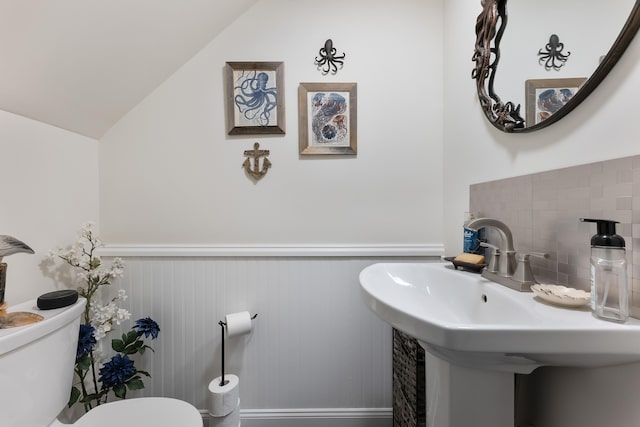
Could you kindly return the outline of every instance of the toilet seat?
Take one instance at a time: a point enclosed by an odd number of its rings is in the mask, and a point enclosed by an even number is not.
[[[203,427],[202,417],[197,409],[184,401],[170,398],[154,397],[144,397],[117,401],[95,407],[83,416],[71,426],[78,427],[112,427],[116,425],[124,427]]]

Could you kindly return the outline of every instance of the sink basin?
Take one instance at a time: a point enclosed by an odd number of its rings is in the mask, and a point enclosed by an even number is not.
[[[640,321],[632,319],[623,324],[604,321],[593,316],[588,306],[580,308],[566,308],[545,303],[532,293],[518,292],[487,280],[477,274],[456,270],[448,264],[438,262],[426,263],[384,263],[371,265],[360,273],[361,288],[366,304],[382,319],[394,327],[416,338],[432,354],[453,364],[475,368],[524,373],[528,373],[542,365],[585,367],[599,367],[640,361]]]

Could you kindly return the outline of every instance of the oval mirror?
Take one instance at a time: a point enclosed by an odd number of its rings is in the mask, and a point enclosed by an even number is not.
[[[475,65],[471,76],[475,80],[481,108],[491,124],[504,132],[531,132],[549,126],[564,117],[585,99],[601,82],[621,57],[640,27],[640,0],[615,0],[605,3],[593,2],[592,11],[586,11],[588,2],[560,2],[556,0],[514,1],[511,12],[512,30],[507,36],[507,0],[481,0],[482,10],[476,21],[476,43],[473,58]],[[504,101],[497,95],[498,91],[511,94],[521,93],[522,97]],[[498,62],[501,67],[501,80],[497,80]]]

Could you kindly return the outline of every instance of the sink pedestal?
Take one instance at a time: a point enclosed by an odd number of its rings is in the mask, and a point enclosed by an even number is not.
[[[514,427],[514,374],[510,372],[504,372],[470,368],[452,364],[431,354],[424,344],[420,343],[425,349],[425,356],[427,415],[427,427]]]

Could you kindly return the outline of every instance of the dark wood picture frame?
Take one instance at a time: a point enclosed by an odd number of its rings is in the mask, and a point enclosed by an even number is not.
[[[225,71],[225,78],[227,109],[227,131],[229,135],[285,134],[285,115],[284,62],[226,62]]]

